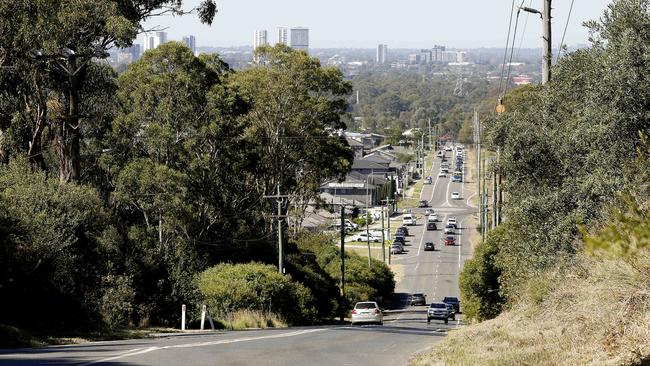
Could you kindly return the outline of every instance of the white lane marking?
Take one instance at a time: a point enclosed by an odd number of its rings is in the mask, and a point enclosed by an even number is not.
[[[81,366],[85,366],[98,363],[103,363],[137,355],[143,354],[159,350],[182,348],[204,347],[209,346],[234,343],[267,339],[283,338],[296,336],[316,332],[327,330],[327,328],[311,329],[279,334],[273,335],[254,337],[248,337],[215,341],[200,342],[159,347],[155,346],[143,349],[139,348],[128,351],[125,353],[110,357],[92,361],[79,365]]]
[[[426,226],[427,225],[423,224],[423,228],[422,230],[420,243],[418,249],[417,256],[420,256],[420,254],[423,242],[424,242],[424,237],[426,230]]]

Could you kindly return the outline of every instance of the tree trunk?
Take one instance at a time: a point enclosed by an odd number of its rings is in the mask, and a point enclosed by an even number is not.
[[[78,181],[80,177],[81,164],[80,163],[80,141],[79,118],[79,104],[78,87],[79,81],[77,75],[72,74],[76,69],[76,60],[72,58],[68,60],[69,88],[67,115],[62,122],[59,129],[59,149],[60,171],[59,177],[61,182]]]

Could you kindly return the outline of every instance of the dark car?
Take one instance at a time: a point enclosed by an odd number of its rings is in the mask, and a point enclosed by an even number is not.
[[[433,231],[437,230],[437,226],[436,226],[435,222],[428,222],[427,225],[427,230],[429,231]]]
[[[420,208],[424,208],[428,207],[428,202],[425,200],[420,200],[419,203],[418,207]]]
[[[405,238],[402,236],[395,236],[393,243],[400,243],[401,245],[405,245]]]
[[[426,242],[424,246],[424,251],[435,251],[435,247],[433,242]]]
[[[412,306],[416,306],[420,305],[422,306],[426,305],[426,295],[425,295],[422,293],[415,293],[411,295],[410,305]]]
[[[448,236],[444,238],[444,244],[447,245],[454,245],[456,244],[455,237],[451,236]]]
[[[456,297],[443,297],[445,298],[441,301],[444,303],[449,304],[453,306],[456,313],[460,313],[460,300]]]
[[[397,229],[399,231],[403,231],[404,235],[405,236],[409,236],[409,232],[407,227],[406,226],[402,226]]]

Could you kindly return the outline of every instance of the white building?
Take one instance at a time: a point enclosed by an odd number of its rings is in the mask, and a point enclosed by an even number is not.
[[[154,35],[145,34],[144,38],[143,47],[143,51],[145,51],[156,48],[156,47],[167,42],[167,34],[168,33],[160,31],[162,32],[155,32]]]
[[[387,62],[388,54],[388,46],[385,44],[379,44],[377,48],[377,53],[376,60],[377,64],[384,64]]]
[[[268,34],[267,30],[256,30],[254,34],[254,40],[253,45],[254,49],[256,49],[261,46],[269,44],[268,43]]]
[[[196,51],[196,40],[194,36],[193,35],[189,35],[187,36],[183,36],[182,39],[182,43],[184,43],[194,54]]]
[[[277,43],[280,44],[288,45],[288,28],[286,27],[278,27],[278,39]]]
[[[297,50],[302,50],[308,53],[309,45],[309,29],[301,27],[290,28],[290,46]]]

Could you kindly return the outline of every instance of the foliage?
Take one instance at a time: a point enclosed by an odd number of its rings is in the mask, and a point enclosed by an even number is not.
[[[502,289],[500,288],[499,279],[501,272],[497,265],[497,256],[499,252],[499,247],[510,243],[503,236],[508,230],[506,224],[491,232],[487,240],[476,247],[472,258],[465,263],[459,279],[459,285],[461,292],[461,299],[463,306],[463,313],[468,319],[481,321],[495,317],[501,312],[505,300],[501,293]]]
[[[256,263],[247,264],[221,264],[201,272],[198,277],[198,288],[207,304],[212,309],[216,309],[218,316],[222,318],[234,311],[246,309],[271,314],[276,314],[285,319],[291,324],[298,324],[313,321],[315,312],[315,305],[310,291],[300,283],[293,282],[290,276],[279,274],[275,266]]]
[[[3,315],[0,322],[21,326],[30,326],[37,322],[44,329],[63,329],[63,325],[81,327],[92,318],[92,314],[100,310],[97,298],[102,295],[103,287],[97,286],[111,261],[111,243],[100,240],[106,228],[107,215],[95,190],[89,187],[70,185],[61,185],[58,181],[47,179],[43,173],[33,170],[25,160],[12,160],[8,165],[0,166],[0,240],[2,255],[0,259],[0,294],[4,300],[0,308]],[[48,299],[48,310],[58,315],[38,320],[34,315],[42,312],[38,309],[44,298]]]
[[[625,260],[632,261],[640,253],[650,248],[650,217],[647,210],[642,209],[630,198],[628,198],[628,207],[626,211],[618,209],[614,211],[611,223],[599,229],[595,235],[590,235],[586,232],[583,232],[586,251],[598,257],[607,258],[621,258]]]
[[[526,284],[560,263],[568,263],[582,248],[580,241],[580,225],[587,231],[605,221],[610,214],[609,206],[626,207],[620,192],[635,192],[637,203],[647,202],[647,156],[642,153],[647,149],[644,138],[650,128],[649,102],[646,91],[650,88],[650,67],[648,54],[650,37],[644,30],[650,22],[650,2],[621,0],[611,3],[600,22],[589,22],[592,33],[592,47],[569,54],[555,66],[552,82],[542,87],[538,86],[518,88],[505,97],[507,112],[494,119],[485,122],[486,142],[492,149],[501,151],[497,170],[506,178],[502,188],[508,198],[503,211],[508,223],[504,228],[489,234],[488,242],[499,242],[493,248],[495,270],[489,282],[497,280],[503,296],[514,303],[528,296]],[[641,219],[632,219],[633,215],[619,229],[612,227],[604,230],[610,235],[604,243],[591,239],[586,240],[591,249],[621,255],[633,254],[636,249],[623,247],[616,243],[639,234],[632,229]],[[487,295],[479,295],[478,300],[488,307],[493,302]],[[545,294],[542,285],[532,293]],[[479,294],[471,291],[467,296]],[[628,237],[625,230],[632,230]]]

